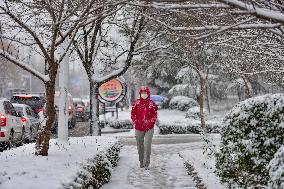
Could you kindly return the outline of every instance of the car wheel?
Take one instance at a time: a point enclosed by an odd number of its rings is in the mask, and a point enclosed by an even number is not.
[[[22,146],[25,141],[25,130],[23,126],[22,130],[22,134],[21,138],[17,144],[17,146]]]
[[[8,142],[6,148],[9,149],[13,148],[15,145],[15,143],[14,140],[15,142],[14,137],[14,133],[15,132],[11,131]]]
[[[33,140],[36,141],[38,134],[38,133],[40,129],[40,125],[39,122],[36,126],[36,130],[34,134]]]
[[[73,129],[76,125],[76,119],[73,118],[71,122],[72,126]]]
[[[32,127],[31,129],[30,127],[29,132],[25,137],[25,143],[29,143],[32,142],[33,138],[32,134],[33,136]]]
[[[72,129],[72,125],[71,121],[68,121],[68,129]]]

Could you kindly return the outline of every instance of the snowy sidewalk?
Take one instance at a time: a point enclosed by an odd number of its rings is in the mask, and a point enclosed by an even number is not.
[[[194,183],[192,179],[187,173],[183,163],[183,160],[179,157],[178,153],[188,148],[186,144],[162,144],[160,145],[152,145],[152,150],[150,170],[146,170],[142,168],[139,168],[138,156],[136,146],[132,145],[125,145],[121,151],[120,155],[120,159],[118,165],[115,169],[112,175],[110,182],[102,187],[104,189],[115,189],[119,188],[126,189],[131,189],[135,188],[144,189],[186,189],[196,188]]]

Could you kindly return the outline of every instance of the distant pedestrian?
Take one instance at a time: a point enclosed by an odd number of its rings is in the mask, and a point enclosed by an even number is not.
[[[143,86],[140,88],[139,95],[140,93],[140,98],[135,100],[132,107],[131,114],[131,118],[135,126],[135,135],[137,143],[137,147],[139,156],[140,166],[141,168],[145,167],[145,169],[148,169],[150,162],[151,149],[152,139],[154,132],[154,127],[157,117],[157,107],[155,103],[151,100],[150,99],[150,90],[147,86]]]

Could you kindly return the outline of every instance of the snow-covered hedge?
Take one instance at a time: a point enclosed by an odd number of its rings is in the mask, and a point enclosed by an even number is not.
[[[186,118],[199,119],[200,119],[200,108],[199,106],[195,106],[193,107],[188,109],[185,116]],[[205,108],[204,111],[205,115],[209,113],[207,111]]]
[[[192,133],[196,134],[200,133],[200,120],[188,119],[186,119],[181,121],[167,122],[162,122],[158,125],[160,132],[160,134],[164,135],[169,134],[192,134]],[[211,121],[206,121],[206,132],[209,133],[219,133],[220,129],[220,125],[219,122]]]
[[[217,160],[216,165],[218,170],[217,172],[223,182],[226,182],[232,185],[237,185],[243,188],[261,186],[266,186],[269,179],[269,172],[267,167],[276,152],[284,142],[284,94],[271,94],[248,99],[235,106],[226,117],[221,132],[222,139],[221,140],[220,151],[217,155]]]
[[[284,188],[284,146],[281,146],[281,147],[274,156],[274,157],[270,162],[268,167],[269,171],[269,178],[270,176],[269,184],[269,188],[272,189]]]
[[[104,184],[108,182],[109,182],[113,168],[113,167],[117,166],[117,162],[118,164],[120,150],[122,146],[120,143],[117,143],[110,148],[109,148],[107,152],[106,153],[102,152],[96,156],[92,159],[89,160],[87,165],[84,165],[82,169],[78,174],[77,178],[71,183],[67,184],[64,184],[63,188],[71,188],[75,189],[88,188],[99,188]]]
[[[193,85],[185,84],[179,84],[175,85],[169,90],[168,95],[169,96],[171,97],[176,96],[187,96],[194,97],[196,94],[196,89],[191,86]]]
[[[133,124],[131,120],[127,119],[123,120],[107,120],[105,124],[105,122],[106,121],[100,121],[100,123],[99,123],[102,129],[106,123],[107,126],[117,129],[133,129]]]
[[[177,109],[182,111],[186,111],[191,108],[199,105],[197,101],[191,98],[184,96],[177,96],[173,97],[170,101],[169,106],[171,109]]]

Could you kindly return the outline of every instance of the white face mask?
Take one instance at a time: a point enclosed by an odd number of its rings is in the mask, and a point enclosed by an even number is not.
[[[147,99],[148,98],[148,94],[142,93],[141,96],[143,99]]]

